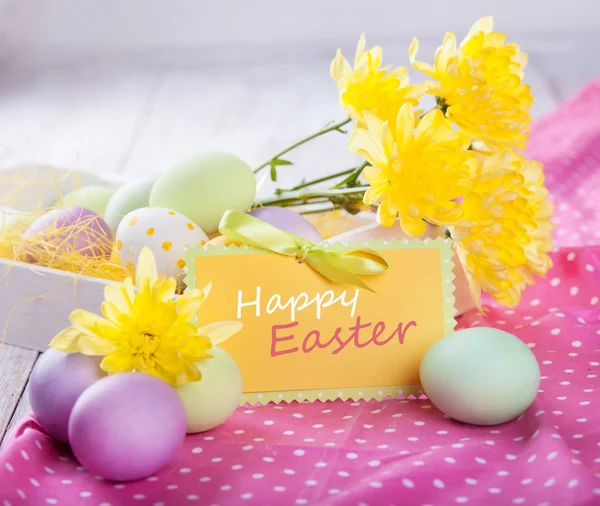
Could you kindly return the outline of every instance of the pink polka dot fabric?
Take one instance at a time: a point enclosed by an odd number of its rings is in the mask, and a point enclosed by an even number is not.
[[[156,475],[134,483],[111,483],[82,469],[67,448],[54,443],[31,417],[22,422],[0,455],[0,503],[4,506],[58,504],[62,505],[123,506],[237,505],[410,506],[469,504],[492,506],[496,505],[579,506],[600,504],[600,281],[600,195],[600,82],[594,84],[536,126],[528,154],[545,162],[549,184],[558,205],[557,242],[561,248],[554,256],[555,266],[548,278],[528,290],[521,306],[513,311],[490,303],[487,319],[474,312],[461,317],[459,327],[490,325],[515,333],[534,351],[543,375],[538,398],[529,410],[513,422],[493,427],[473,427],[449,420],[425,399],[375,402],[336,402],[240,408],[226,424],[208,433],[189,436],[173,463]]]

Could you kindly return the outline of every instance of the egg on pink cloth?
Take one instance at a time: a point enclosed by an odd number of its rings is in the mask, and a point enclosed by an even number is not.
[[[22,235],[22,240],[17,249],[17,256],[29,262],[36,262],[40,254],[39,246],[34,243],[39,240],[50,244],[58,249],[64,248],[65,251],[76,251],[80,254],[88,257],[109,258],[112,250],[112,234],[109,227],[101,217],[91,210],[75,206],[54,209],[45,213],[35,220]]]
[[[47,433],[52,437],[64,442],[68,441],[68,422],[71,411],[75,403],[83,391],[106,374],[100,369],[100,358],[87,356],[75,353],[69,354],[52,349],[48,349],[37,361],[32,371],[29,382],[29,397],[31,406],[36,418]]]
[[[164,381],[144,373],[118,373],[103,378],[85,391],[76,402],[69,421],[69,439],[73,453],[82,465],[92,473],[113,481],[132,481],[152,475],[169,463],[183,443],[186,432],[186,416],[183,404],[174,389]]]
[[[318,243],[322,241],[322,237],[314,225],[300,214],[287,208],[272,206],[266,206],[254,209],[249,214],[282,230],[293,233],[306,239],[314,243]]]

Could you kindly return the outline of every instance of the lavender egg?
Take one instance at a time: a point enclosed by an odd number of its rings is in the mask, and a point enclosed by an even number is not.
[[[17,254],[30,262],[36,262],[42,253],[41,246],[37,245],[36,241],[42,241],[65,251],[75,251],[82,255],[90,257],[109,258],[112,250],[112,234],[106,222],[94,212],[87,209],[75,206],[55,209],[48,212],[36,219],[22,235],[23,242],[18,247]]]
[[[85,391],[76,402],[69,421],[69,439],[72,451],[82,465],[92,473],[113,481],[132,481],[152,475],[169,463],[182,444],[186,433],[186,416],[182,402],[173,388],[160,379],[143,373],[118,373],[101,379]]]
[[[306,239],[314,243],[318,243],[323,240],[320,234],[314,225],[300,214],[287,208],[271,206],[257,208],[251,211],[250,214],[284,231],[293,233]]]
[[[29,382],[29,397],[31,406],[36,418],[47,433],[54,438],[64,442],[68,441],[68,423],[70,414],[75,403],[83,391],[105,375],[100,368],[100,358],[87,356],[75,353],[71,354],[64,353],[50,348],[39,359],[33,369]]]

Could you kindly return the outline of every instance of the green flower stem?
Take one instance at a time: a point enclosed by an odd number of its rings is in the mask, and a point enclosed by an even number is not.
[[[334,186],[333,187],[334,189],[341,188],[354,185],[362,173],[364,169],[370,163],[365,161],[364,163],[354,169],[347,178],[343,180]]]
[[[294,191],[302,189],[323,182],[328,181],[332,179],[354,173],[358,168],[352,168],[337,173],[326,176],[310,181],[303,183],[292,188],[288,190],[279,190],[275,193],[280,194],[289,191]]]
[[[298,214],[306,215],[311,214],[317,214],[326,212],[330,212],[335,210],[342,209],[342,206],[329,206],[327,207],[323,207],[316,209],[302,211]]]
[[[280,152],[270,159],[255,169],[254,168],[254,173],[258,173],[263,169],[270,166],[274,160],[278,160],[282,156],[305,143],[320,136],[332,131],[340,131],[341,127],[351,122],[351,118],[347,118],[343,120],[328,127],[326,127],[311,135],[299,141]]]
[[[276,196],[267,198],[259,202],[258,205],[266,206],[271,205],[280,206],[289,204],[291,202],[297,202],[310,203],[311,200],[327,198],[346,197],[354,195],[362,195],[370,186],[359,186],[352,188],[347,188],[323,190],[303,191],[295,191],[285,192]]]

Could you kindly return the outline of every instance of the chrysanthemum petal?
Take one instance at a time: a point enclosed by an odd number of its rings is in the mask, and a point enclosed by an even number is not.
[[[218,345],[240,331],[243,327],[242,323],[237,321],[230,322],[218,322],[206,325],[198,329],[198,335],[209,338],[213,345]]]
[[[67,353],[76,353],[80,351],[78,346],[80,338],[85,335],[81,330],[73,326],[71,326],[63,330],[52,339],[49,344],[49,347]]]
[[[157,280],[158,276],[156,264],[154,256],[149,248],[144,247],[140,253],[137,264],[136,271],[136,282],[138,291],[142,291],[146,286],[154,284]]]

